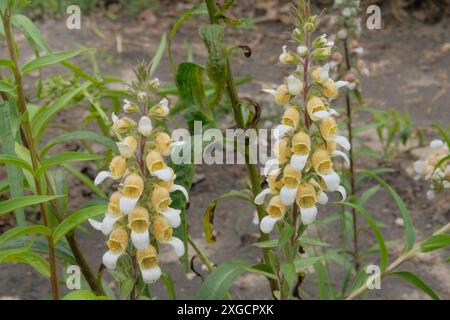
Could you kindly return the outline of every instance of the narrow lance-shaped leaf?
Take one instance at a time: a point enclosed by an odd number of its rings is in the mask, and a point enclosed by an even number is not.
[[[433,289],[428,286],[425,282],[416,275],[410,272],[402,271],[398,271],[400,272],[394,272],[389,274],[397,276],[410,283],[420,289],[428,295],[434,300],[440,300],[440,297],[435,293]]]
[[[70,162],[77,162],[84,161],[97,160],[103,157],[99,155],[94,155],[86,153],[80,152],[64,152],[51,157],[50,157],[42,162],[40,166],[36,171],[36,176],[41,174],[51,167],[69,163]]]
[[[23,208],[34,205],[47,202],[58,198],[63,196],[61,195],[55,195],[51,196],[43,195],[28,195],[30,196],[25,196],[0,202],[0,216],[11,212],[20,208]]]
[[[45,236],[51,235],[51,230],[47,227],[43,225],[35,225],[31,226],[28,226],[16,227],[9,230],[4,233],[0,236],[0,245],[1,245],[6,242],[18,237],[30,234],[36,234],[47,235]]]
[[[34,59],[26,63],[22,68],[21,73],[25,74],[34,70],[38,69],[67,60],[72,58],[80,54],[82,52],[79,50],[75,50],[71,51],[65,51],[54,53],[48,54]]]

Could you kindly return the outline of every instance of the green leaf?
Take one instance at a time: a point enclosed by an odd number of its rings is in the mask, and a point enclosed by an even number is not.
[[[182,112],[185,117],[191,131],[193,130],[193,123],[195,120],[202,121],[206,124],[211,122],[214,120],[212,113],[207,104],[204,85],[204,69],[200,66],[196,64],[188,62],[180,64],[176,76],[176,84],[179,91],[180,99],[180,103],[183,107]]]
[[[72,175],[75,177],[88,188],[98,195],[100,197],[105,199],[106,195],[99,187],[95,185],[91,178],[83,173],[67,164],[63,164],[62,167]]]
[[[167,43],[167,39],[166,34],[165,32],[161,38],[160,43],[150,63],[150,70],[149,72],[150,76],[155,72],[160,63],[165,51]]]
[[[214,234],[213,235],[214,229],[213,225],[214,215],[215,209],[219,202],[226,199],[241,199],[246,201],[250,203],[253,203],[252,197],[244,191],[240,191],[232,190],[224,194],[213,199],[208,206],[206,210],[202,220],[203,224],[203,229],[205,234],[205,238],[208,243],[212,243],[216,241]]]
[[[16,139],[14,135],[14,122],[18,121],[11,109],[17,107],[10,101],[6,102],[0,104],[0,136],[2,143],[2,152],[6,154],[7,156],[16,157],[15,146]],[[11,198],[14,198],[23,196],[23,174],[20,168],[12,164],[6,164],[7,178]],[[25,217],[23,208],[15,211],[16,221],[19,226],[25,226]],[[25,162],[26,166],[30,168],[28,164]]]
[[[9,230],[4,233],[0,236],[0,245],[12,239],[25,235],[32,234],[51,235],[51,230],[45,226],[41,225],[33,225],[35,226],[30,226],[16,227]]]
[[[23,208],[34,205],[47,202],[58,198],[64,195],[55,195],[51,196],[41,195],[30,195],[28,196],[18,197],[14,199],[7,200],[0,203],[0,216],[11,212],[20,208]]]
[[[70,51],[65,51],[53,53],[48,54],[34,59],[26,63],[22,68],[21,73],[25,74],[34,70],[38,69],[70,59],[80,54],[83,51],[77,50],[72,50]]]
[[[365,219],[371,228],[374,233],[379,245],[380,251],[380,266],[382,273],[386,269],[388,262],[388,251],[383,237],[374,219],[365,208],[358,203],[357,204],[346,202],[340,202],[342,204],[355,208],[357,212],[361,214]]]
[[[207,9],[206,4],[202,2],[202,3],[199,4],[190,9],[185,11],[178,19],[174,24],[170,33],[169,37],[168,46],[169,60],[172,66],[173,72],[173,74],[176,74],[176,65],[173,57],[172,44],[176,34],[178,30],[184,22],[191,18],[192,16],[201,15],[207,15],[208,13]]]
[[[15,69],[14,68],[14,65],[11,60],[7,59],[0,59],[0,66],[3,66],[9,68],[11,70]]]
[[[278,247],[278,239],[270,239],[272,240],[267,240],[262,242],[258,242],[251,245],[261,248],[274,248]]]
[[[420,246],[420,250],[423,252],[427,252],[436,250],[450,245],[450,234],[438,234],[430,237],[423,241]]]
[[[8,164],[16,166],[26,170],[32,173],[34,171],[33,170],[29,164],[26,161],[19,158],[15,156],[7,155],[0,155],[0,163]]]
[[[76,290],[78,291],[73,291],[65,295],[62,299],[63,300],[106,300],[109,299],[105,296],[98,296],[94,293],[92,291],[86,290]]]
[[[285,279],[289,285],[290,288],[292,288],[297,279],[297,269],[295,264],[291,261],[292,262],[286,262],[283,266],[283,274],[285,278]]]
[[[21,31],[29,40],[34,42],[38,46],[46,52],[51,54],[51,50],[39,30],[33,23],[30,19],[23,15],[19,14],[14,14],[11,19],[11,23]]]
[[[12,263],[23,263],[28,264],[31,266],[45,277],[48,278],[50,277],[50,267],[48,262],[43,258],[39,255],[33,252],[25,251],[20,253],[7,255],[2,258],[0,262],[3,263],[11,262]]]
[[[295,269],[297,273],[304,270],[309,267],[322,260],[322,257],[307,257],[303,258],[299,258],[295,260],[294,261]]]
[[[55,229],[53,233],[53,239],[56,244],[61,238],[74,229],[79,225],[83,223],[89,219],[102,215],[106,212],[106,206],[102,205],[98,206],[95,206],[82,209],[71,214],[60,223]]]
[[[439,124],[434,124],[433,126],[439,131],[446,142],[448,147],[449,149],[450,147],[450,139],[446,131],[443,129],[442,128]]]
[[[32,130],[34,138],[39,137],[42,133],[43,130],[50,119],[64,107],[78,94],[93,84],[90,82],[85,82],[84,84],[60,97],[52,103],[44,108],[41,108],[33,119],[32,124]]]
[[[270,266],[266,264],[261,263],[259,264],[254,265],[244,268],[249,272],[254,273],[265,276],[265,277],[269,279],[278,280],[278,278],[273,272],[273,268]]]
[[[134,279],[128,278],[124,279],[126,280],[120,282],[120,299],[123,300],[129,298],[130,294],[134,287],[135,283]]]
[[[415,230],[408,210],[403,200],[398,194],[393,187],[392,187],[384,180],[374,173],[369,171],[363,170],[363,173],[371,177],[376,180],[380,184],[389,192],[396,203],[399,209],[403,219],[405,227],[405,235],[406,239],[405,246],[405,250],[408,251],[413,247],[416,238],[415,234]]]
[[[440,297],[422,280],[416,275],[410,272],[404,271],[400,271],[398,272],[394,272],[390,273],[390,274],[398,276],[404,280],[412,284],[427,294],[434,300],[440,300]]]
[[[49,168],[55,166],[66,164],[69,162],[75,162],[95,160],[101,159],[104,156],[90,154],[81,152],[68,151],[70,152],[63,152],[54,156],[50,157],[42,162],[40,166],[36,171],[36,175],[38,176],[44,172]]]
[[[5,92],[9,94],[15,95],[15,92],[14,92],[16,88],[15,86],[5,81],[1,80],[0,81],[0,92]]]
[[[227,65],[226,52],[224,38],[224,26],[217,24],[208,25],[202,26],[199,30],[200,35],[208,51],[208,61],[206,67],[209,79],[215,84],[215,92],[212,100],[209,104],[210,108],[214,107],[220,102],[225,90],[227,75]]]
[[[312,246],[330,246],[330,244],[324,242],[316,239],[305,236],[301,236],[296,240],[299,241],[301,245]]]
[[[41,157],[45,155],[49,150],[59,143],[67,141],[76,140],[87,140],[97,142],[103,145],[116,154],[118,153],[118,149],[115,141],[108,137],[94,132],[88,131],[77,131],[75,132],[69,132],[58,136],[49,141],[46,146],[42,149],[41,153]]]
[[[176,300],[176,296],[173,282],[172,278],[171,278],[169,273],[164,270],[163,271],[161,275],[161,279],[167,290],[169,294],[169,299],[172,300]]]
[[[235,281],[246,271],[247,263],[240,261],[227,261],[220,265],[211,272],[205,280],[201,286],[196,294],[196,299],[203,300],[219,300],[224,298],[226,294],[232,286]]]

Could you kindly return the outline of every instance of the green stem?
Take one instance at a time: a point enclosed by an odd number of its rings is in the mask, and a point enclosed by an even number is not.
[[[232,106],[235,121],[238,128],[245,129],[245,124],[243,114],[240,105],[240,101],[235,83],[234,78],[228,57],[226,58],[227,72],[227,77],[226,81],[227,85],[227,90]],[[255,164],[251,164],[247,162],[246,166],[250,177],[253,195],[258,195],[261,191],[260,179],[257,166]],[[216,10],[216,4],[215,0],[205,0],[207,6],[211,24],[215,24],[219,23],[216,18],[215,14]],[[266,214],[265,209],[263,205],[256,206],[260,222]],[[269,253],[269,249],[265,248],[264,247],[263,252],[264,263],[270,265]],[[271,279],[270,282],[272,292],[279,289],[278,283]],[[260,237],[261,241],[265,241],[269,240],[269,235],[260,231]],[[245,153],[248,154],[248,145],[245,145]]]
[[[345,98],[346,102],[347,123],[347,127],[349,142],[351,147],[349,151],[350,171],[349,170],[351,189],[351,195],[353,199],[356,193],[355,170],[354,164],[353,147],[353,136],[352,109],[351,102],[349,90],[347,89]],[[358,271],[360,267],[359,255],[358,242],[358,227],[356,209],[352,208],[353,235],[353,239],[355,267],[356,271]],[[346,66],[347,71],[351,70],[351,66],[348,48],[347,41],[344,41],[344,50],[345,54]]]
[[[414,257],[420,250],[420,249],[422,243],[417,244],[409,251],[400,255],[400,256],[381,273],[377,275],[373,278],[372,282],[382,278],[392,272],[403,263],[408,260]],[[357,289],[346,298],[346,300],[353,300],[357,298],[363,294],[368,288],[369,283],[368,285],[367,281],[364,285]],[[437,231],[432,234],[433,236],[446,233],[450,230],[450,223],[447,223],[446,225]]]

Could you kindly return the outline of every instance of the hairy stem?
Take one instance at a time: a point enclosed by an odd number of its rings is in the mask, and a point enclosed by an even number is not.
[[[227,90],[232,106],[235,121],[238,128],[245,129],[245,124],[243,114],[240,105],[240,101],[235,83],[234,78],[228,57],[226,58],[227,70],[227,77],[226,81],[227,85]],[[256,165],[247,162],[246,166],[250,177],[252,190],[254,196],[258,195],[261,191],[260,177],[258,173],[258,169]],[[207,6],[211,24],[219,23],[215,15],[216,9],[216,4],[215,0],[205,0]],[[259,221],[261,221],[266,214],[263,205],[257,205],[257,209]],[[270,266],[269,249],[263,248],[263,254],[264,262]],[[274,280],[270,280],[270,284],[272,292],[279,289],[278,283]],[[261,241],[265,241],[269,240],[269,235],[260,231],[260,237]],[[245,146],[245,154],[248,154],[249,150],[247,143]]]
[[[351,189],[351,195],[353,199],[356,193],[355,174],[354,162],[353,149],[353,135],[352,130],[353,126],[352,119],[352,108],[351,103],[350,94],[349,90],[346,90],[345,100],[346,100],[347,125],[347,129],[349,142],[351,147],[349,151],[350,171],[349,170]],[[354,252],[355,268],[357,272],[360,267],[359,255],[358,240],[358,227],[356,209],[352,207],[353,233],[353,242]],[[351,66],[348,48],[347,41],[344,41],[344,50],[345,54],[346,66],[347,71],[351,70]]]
[[[414,257],[420,250],[420,249],[422,243],[417,244],[409,251],[400,255],[400,256],[381,273],[376,275],[372,282],[382,278],[392,272],[396,270],[401,264],[410,259]],[[368,284],[367,281],[364,285],[357,289],[346,298],[346,300],[353,300],[361,296],[368,288]],[[450,223],[447,223],[446,225],[437,231],[432,234],[433,236],[446,233],[450,230]]]

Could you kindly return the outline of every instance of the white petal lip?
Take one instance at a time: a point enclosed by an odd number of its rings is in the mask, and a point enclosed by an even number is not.
[[[295,154],[291,156],[291,164],[293,169],[297,172],[301,172],[304,168],[307,162],[307,161],[309,154],[307,155],[295,155]]]
[[[130,158],[134,155],[133,154],[131,150],[131,148],[127,143],[121,142],[117,142],[116,144],[119,150],[120,154],[121,155],[126,158]]]
[[[346,199],[347,197],[346,189],[342,186],[339,186],[337,189],[337,191],[341,194],[342,198],[341,201],[342,199],[342,201]]]
[[[338,81],[334,84],[336,84],[336,88],[339,89],[342,87],[344,87],[348,86],[349,82],[347,81],[339,80],[341,81]]]
[[[273,229],[278,220],[282,219],[280,218],[282,217],[275,218],[269,215],[267,215],[261,220],[260,225],[260,230],[264,233],[270,233]]]
[[[116,215],[109,214],[107,213],[104,218],[102,222],[102,231],[104,235],[107,235],[111,233],[113,229],[114,224],[121,218],[120,216]]]
[[[102,231],[102,222],[98,221],[94,219],[88,219],[89,224],[96,230],[98,231]]]
[[[131,239],[135,248],[139,250],[143,250],[147,248],[149,245],[150,244],[149,239],[149,232],[150,231],[146,230],[142,233],[140,233],[133,231],[131,233]]]
[[[280,139],[286,134],[294,129],[294,127],[286,125],[280,124],[273,130],[273,136],[275,140],[279,140]]]
[[[347,169],[349,166],[350,168],[350,161],[346,154],[344,152],[337,150],[335,150],[332,155],[334,157],[338,156],[342,157],[345,161]]]
[[[322,205],[324,205],[328,203],[328,197],[326,193],[322,191],[319,195],[317,199],[317,202]]]
[[[312,113],[312,120],[316,121],[318,120],[322,120],[331,116],[331,114],[330,112],[325,110],[320,110],[322,111],[317,111]]]
[[[172,181],[174,176],[174,170],[169,167],[165,168],[160,170],[154,171],[152,175],[156,176],[160,179],[166,182]]]
[[[414,166],[414,170],[418,173],[421,174],[424,172],[426,164],[426,162],[422,160],[417,160],[419,161],[415,161],[413,165]]]
[[[351,147],[351,146],[349,142],[346,137],[340,135],[336,135],[331,139],[341,146],[347,151],[349,151]]]
[[[317,207],[315,206],[311,206],[313,207],[305,208],[300,208],[301,218],[303,224],[308,225],[314,222],[317,216]]]
[[[319,73],[320,81],[322,82],[328,79],[329,77],[329,72],[330,66],[327,62],[321,69]]]
[[[113,123],[117,122],[119,120],[118,116],[114,113],[112,113],[111,118]]]
[[[149,284],[151,284],[159,280],[161,276],[162,273],[160,268],[159,266],[155,266],[155,267],[147,269],[140,269],[144,283]]]
[[[442,148],[444,145],[443,141],[437,139],[432,141],[431,140],[430,147],[430,148],[435,150],[438,149]]]
[[[176,209],[172,208],[169,207],[165,212],[162,212],[162,214],[173,228],[176,228],[180,226],[181,224],[181,220],[180,213],[181,215],[181,210]]]
[[[265,197],[271,193],[271,192],[270,188],[267,188],[263,190],[255,197],[254,202],[257,205],[262,205],[264,203],[265,199]]]
[[[280,195],[281,201],[285,206],[289,206],[293,204],[295,201],[296,196],[297,192],[297,188],[289,188],[285,186],[283,186],[280,191]]]
[[[329,174],[325,175],[320,175],[321,177],[324,181],[327,187],[330,191],[336,191],[340,184],[340,178],[338,174],[334,171],[331,171]]]
[[[103,182],[105,179],[113,177],[109,171],[102,171],[98,173],[94,181],[94,184],[97,185]]]
[[[267,176],[275,173],[275,171],[280,169],[279,167],[279,163],[278,159],[274,158],[275,159],[270,159],[266,161],[265,166],[263,172],[264,175]]]
[[[302,90],[302,84],[301,80],[297,78],[293,75],[289,75],[287,79],[287,83],[289,92],[290,94],[295,96],[300,94]]]
[[[180,257],[184,255],[185,251],[184,244],[179,238],[173,237],[167,241],[163,242],[172,246],[177,256]]]
[[[170,192],[180,191],[182,192],[184,196],[186,201],[189,202],[189,195],[187,191],[184,187],[180,185],[174,184],[171,189]]]
[[[109,250],[103,255],[102,259],[102,263],[109,269],[115,269],[116,267],[117,262],[121,255],[122,254],[116,254]]]
[[[274,89],[262,89],[262,91],[269,94],[274,95],[276,94],[276,90]]]
[[[259,223],[259,219],[258,212],[256,211],[254,211],[253,216],[252,222],[254,225],[258,225]]]
[[[163,115],[165,116],[169,114],[170,111],[168,106],[169,104],[169,103],[168,99],[164,98],[158,103],[160,103],[163,109],[164,113]]]
[[[144,116],[139,120],[138,127],[138,131],[144,136],[148,136],[150,135],[153,128],[152,127],[152,123],[150,118],[146,116]]]
[[[120,209],[123,213],[127,214],[130,213],[134,209],[139,198],[130,198],[123,196],[122,196],[119,201]]]

